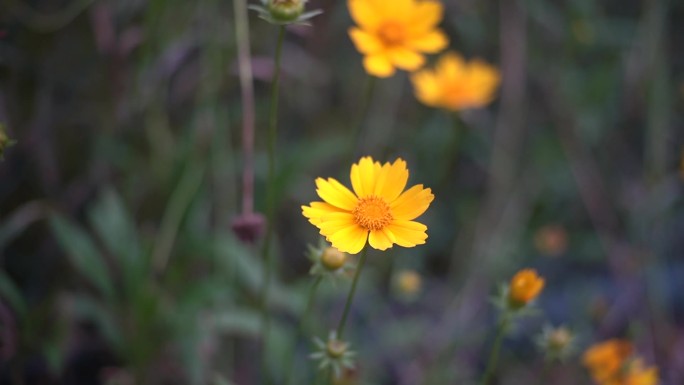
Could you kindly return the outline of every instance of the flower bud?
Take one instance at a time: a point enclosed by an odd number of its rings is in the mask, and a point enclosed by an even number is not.
[[[303,13],[305,4],[305,0],[269,0],[267,8],[272,18],[277,21],[286,23],[296,21]]]
[[[518,309],[526,305],[537,297],[543,289],[545,283],[544,279],[539,276],[535,270],[531,269],[523,269],[514,275],[509,285],[509,305],[514,309]]]
[[[343,357],[348,348],[348,344],[342,341],[338,340],[329,340],[326,345],[326,351],[329,357],[333,359],[338,359]]]
[[[416,294],[420,291],[422,284],[422,280],[420,275],[416,271],[412,270],[403,270],[397,274],[396,278],[396,287],[401,294],[408,296],[412,296]]]
[[[322,253],[321,258],[321,263],[327,270],[331,271],[335,271],[343,267],[347,260],[347,255],[335,248],[331,247],[327,247]]]

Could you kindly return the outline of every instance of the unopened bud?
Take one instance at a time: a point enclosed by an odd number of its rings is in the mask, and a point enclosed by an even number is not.
[[[333,247],[327,247],[323,252],[321,256],[321,263],[327,270],[331,271],[335,271],[343,267],[347,260],[346,254]]]
[[[326,347],[326,351],[329,357],[334,359],[338,359],[343,357],[348,348],[348,344],[342,341],[336,340],[328,340]]]
[[[282,22],[292,22],[297,20],[304,10],[305,2],[304,0],[269,0],[267,8],[272,18],[277,21]]]

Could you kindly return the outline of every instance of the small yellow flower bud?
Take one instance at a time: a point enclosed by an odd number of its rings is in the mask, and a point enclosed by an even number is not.
[[[416,272],[412,270],[405,270],[398,273],[396,279],[396,284],[401,294],[408,295],[415,295],[421,288],[422,284],[422,280],[420,275]]]
[[[327,247],[323,252],[321,256],[321,263],[326,269],[330,271],[334,271],[339,269],[344,266],[347,260],[347,255],[337,249],[332,247]]]
[[[509,287],[509,303],[514,309],[524,306],[528,303],[533,300],[539,295],[543,288],[545,283],[544,279],[539,276],[535,270],[531,269],[524,269],[515,274],[515,275],[511,280]]]
[[[332,339],[327,342],[326,351],[329,357],[336,359],[343,357],[348,348],[348,344],[342,341]]]
[[[297,20],[304,10],[305,2],[304,0],[270,0],[268,3],[268,10],[273,19],[280,22],[291,22]]]

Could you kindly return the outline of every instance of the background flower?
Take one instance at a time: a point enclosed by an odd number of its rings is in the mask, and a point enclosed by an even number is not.
[[[369,74],[380,77],[387,77],[395,74],[395,68],[411,71],[417,70],[424,64],[425,60],[423,53],[437,53],[448,45],[448,38],[437,26],[442,19],[443,9],[439,2],[432,0],[395,0],[391,1],[381,0],[348,0],[348,6],[352,17],[358,26],[349,29],[349,34],[358,51],[364,55],[363,65]]]
[[[497,69],[481,60],[476,58],[467,63],[459,53],[450,52],[441,56],[434,69],[425,69],[415,73],[411,77],[417,99],[427,105],[433,107],[442,108],[454,111],[482,107],[490,103],[500,82],[500,75]]]

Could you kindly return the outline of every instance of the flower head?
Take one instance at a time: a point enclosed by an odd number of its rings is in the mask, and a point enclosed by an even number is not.
[[[367,242],[375,249],[385,250],[396,244],[403,247],[412,247],[425,243],[427,226],[413,220],[426,211],[434,196],[429,188],[425,189],[422,185],[416,185],[405,191],[409,175],[405,161],[398,159],[393,163],[380,164],[369,157],[364,157],[356,164],[352,165],[350,177],[354,193],[334,179],[316,178],[317,192],[324,202],[313,202],[308,206],[302,206],[302,213],[314,225],[320,229],[320,233],[340,251],[355,254],[361,251]]]
[[[424,104],[432,107],[441,108],[453,111],[482,107],[490,103],[500,82],[500,75],[497,69],[479,59],[475,59],[469,62],[465,62],[462,56],[454,52],[450,52],[441,56],[434,70],[425,69],[412,74],[411,79],[414,86],[416,97]]]
[[[308,20],[322,13],[321,9],[308,12],[304,12],[307,0],[261,0],[262,5],[250,5],[249,8],[258,12],[259,17],[273,24],[280,25],[293,24],[304,25],[308,25]]]
[[[545,354],[546,359],[550,361],[556,360],[560,361],[564,360],[573,353],[574,349],[573,343],[575,338],[572,332],[567,327],[561,326],[555,328],[549,325],[548,325],[543,328],[542,334],[537,339],[537,344]]]
[[[536,271],[532,269],[523,269],[514,275],[509,284],[509,302],[516,307],[521,307],[527,304],[538,296],[543,288],[545,283],[544,279],[538,275]]]
[[[633,345],[627,341],[616,339],[613,339],[591,346],[584,354],[582,358],[584,364],[589,370],[592,377],[596,383],[603,384],[619,376],[624,364],[634,351]]]
[[[310,354],[310,358],[319,361],[319,369],[323,370],[327,368],[331,368],[334,374],[334,378],[339,378],[345,369],[354,369],[354,364],[353,360],[356,353],[350,350],[348,343],[337,338],[337,332],[331,331],[326,342],[318,338],[314,338],[314,342],[318,349],[315,353]]]
[[[351,15],[357,26],[350,29],[349,34],[358,51],[365,55],[363,64],[369,74],[380,77],[387,77],[392,76],[397,68],[409,71],[414,71],[421,67],[425,61],[423,53],[437,53],[448,45],[448,37],[436,26],[442,20],[443,8],[439,1],[429,0],[348,0],[348,4]]]

